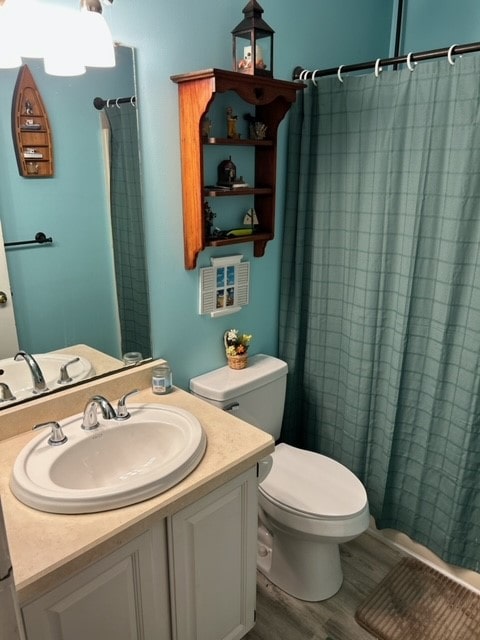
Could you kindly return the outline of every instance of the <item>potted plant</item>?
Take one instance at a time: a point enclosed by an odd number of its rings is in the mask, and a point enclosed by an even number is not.
[[[246,367],[248,363],[248,348],[252,339],[252,335],[241,333],[236,329],[230,329],[225,332],[224,337],[224,342],[226,354],[229,366],[234,369],[242,369]]]

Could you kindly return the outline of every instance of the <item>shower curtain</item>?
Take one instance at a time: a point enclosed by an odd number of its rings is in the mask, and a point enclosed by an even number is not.
[[[151,356],[150,323],[148,288],[145,255],[145,247],[138,147],[137,115],[135,107],[129,103],[104,109],[110,126],[110,194],[113,247],[121,339],[122,353],[134,351],[139,352],[145,357]]]
[[[379,528],[390,527],[406,533],[451,563],[480,571],[480,258],[480,57],[471,55],[449,64],[446,59],[419,64],[414,71],[404,70],[369,75],[319,79],[299,97],[290,114],[287,188],[281,287],[279,355],[290,365],[282,440],[331,456],[355,472],[366,486],[371,511]]]

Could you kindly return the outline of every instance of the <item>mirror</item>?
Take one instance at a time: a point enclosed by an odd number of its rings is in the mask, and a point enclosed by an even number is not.
[[[53,140],[54,174],[53,178],[24,178],[19,175],[12,141],[11,124],[12,100],[18,69],[0,71],[0,162],[3,169],[0,192],[0,219],[5,243],[29,241],[39,232],[52,239],[52,243],[37,243],[6,247],[5,251],[17,328],[19,348],[32,354],[49,353],[60,349],[75,353],[78,344],[104,357],[97,374],[123,367],[122,354],[128,351],[141,351],[143,358],[151,356],[138,151],[125,153],[136,158],[133,167],[115,161],[116,153],[123,148],[122,126],[137,138],[137,110],[130,101],[115,105],[114,99],[136,96],[134,50],[128,47],[116,46],[116,66],[112,69],[88,69],[85,75],[71,78],[50,76],[44,73],[42,61],[32,59],[27,61],[48,115]],[[136,272],[142,264],[142,286],[129,278],[125,265],[133,262]],[[135,113],[128,125],[114,122],[124,107]],[[110,107],[99,110],[92,104],[97,96],[110,101]],[[137,318],[142,319],[141,338],[134,328]],[[134,184],[130,192],[123,189],[127,182]],[[134,208],[137,221],[132,225]],[[120,182],[120,191],[113,189]]]

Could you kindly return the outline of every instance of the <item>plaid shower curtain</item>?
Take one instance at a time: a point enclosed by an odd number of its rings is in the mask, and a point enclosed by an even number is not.
[[[290,114],[287,187],[281,288],[279,353],[290,366],[282,440],[331,456],[355,472],[366,486],[372,514],[380,528],[389,527],[405,532],[449,562],[480,571],[480,553],[480,56],[472,55],[457,59],[454,67],[444,59],[418,65],[413,73],[407,69],[360,76],[322,78],[300,95]]]
[[[145,245],[138,145],[137,112],[133,104],[127,103],[119,107],[113,106],[104,110],[110,126],[110,193],[113,248],[121,337],[121,352],[140,352],[144,358],[151,356],[151,335]]]

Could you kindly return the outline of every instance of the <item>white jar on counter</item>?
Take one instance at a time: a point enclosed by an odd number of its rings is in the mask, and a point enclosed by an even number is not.
[[[156,394],[163,395],[171,392],[172,388],[172,373],[170,367],[167,362],[163,364],[155,367],[152,373],[152,391]]]

